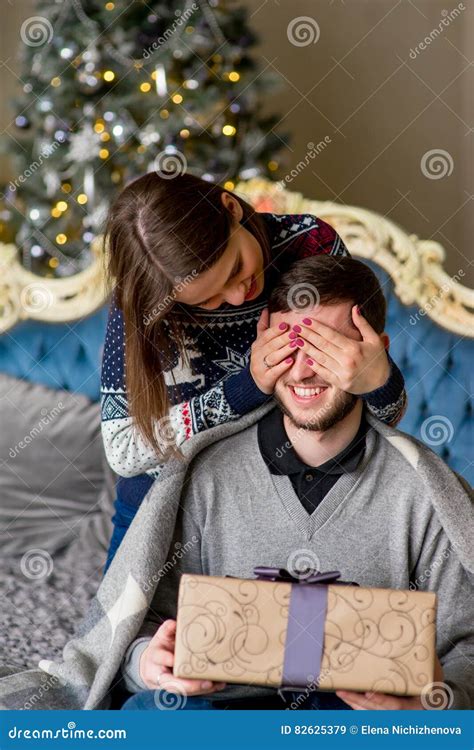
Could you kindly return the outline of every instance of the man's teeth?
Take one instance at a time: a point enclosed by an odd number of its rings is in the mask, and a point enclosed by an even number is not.
[[[311,397],[315,395],[319,395],[325,388],[321,387],[313,388],[303,388],[293,387],[295,394],[301,397]]]

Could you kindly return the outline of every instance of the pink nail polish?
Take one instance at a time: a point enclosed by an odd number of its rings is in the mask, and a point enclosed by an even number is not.
[[[304,346],[304,342],[303,339],[299,338],[295,340],[297,341],[296,342],[297,346],[301,347]]]
[[[294,331],[298,333],[301,332],[302,329],[301,328],[299,325],[294,325],[293,328]]]
[[[302,322],[306,325],[311,325],[312,321],[310,318],[304,318]]]
[[[279,324],[279,329],[282,330],[286,330],[287,326],[287,323],[283,322]]]
[[[285,359],[285,363],[287,363],[288,364],[293,362],[293,358],[291,357],[287,357],[289,358]]]
[[[296,341],[292,341],[289,345],[291,349],[292,348],[296,347]]]
[[[294,339],[297,338],[297,333],[296,333],[292,331],[288,335],[290,339]]]
[[[307,358],[306,361],[307,364],[309,365],[313,365],[314,363],[314,362],[311,358]]]

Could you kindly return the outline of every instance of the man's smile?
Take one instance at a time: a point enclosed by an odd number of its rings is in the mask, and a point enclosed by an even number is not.
[[[288,387],[294,401],[298,403],[306,403],[315,401],[318,398],[327,390],[329,386],[297,386],[289,385]]]

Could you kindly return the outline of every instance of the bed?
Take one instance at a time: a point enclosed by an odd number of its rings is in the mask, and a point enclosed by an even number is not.
[[[80,619],[100,581],[112,524],[115,476],[105,460],[100,433],[99,385],[101,360],[109,298],[103,275],[103,250],[98,239],[90,267],[76,276],[61,280],[37,278],[20,266],[14,245],[0,245],[0,379],[2,426],[0,437],[0,584],[1,608],[0,639],[4,662],[24,667],[35,665],[39,657],[55,659]],[[334,225],[353,255],[366,261],[378,274],[388,300],[388,329],[391,339],[391,352],[406,377],[409,407],[400,428],[429,444],[457,473],[474,483],[472,397],[474,292],[443,270],[444,250],[438,243],[420,239],[385,218],[366,209],[307,199],[302,195],[260,178],[237,184],[236,191],[261,211],[280,213],[313,213]]]

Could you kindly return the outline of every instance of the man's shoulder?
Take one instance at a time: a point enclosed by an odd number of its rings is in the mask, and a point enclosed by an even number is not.
[[[212,465],[216,468],[221,467],[242,466],[242,461],[255,453],[256,438],[258,430],[258,422],[256,422],[232,434],[222,438],[217,442],[213,443],[202,450],[197,458],[199,462],[204,461],[212,461]]]
[[[372,415],[367,415],[368,424],[382,437],[380,443],[387,455],[394,460],[401,462],[404,468],[405,477],[410,476],[413,481],[419,480],[423,482],[427,473],[433,477],[438,477],[440,481],[444,478],[449,478],[458,482],[463,490],[472,496],[472,488],[466,480],[458,474],[429,446],[419,439],[395,427],[387,425]]]

